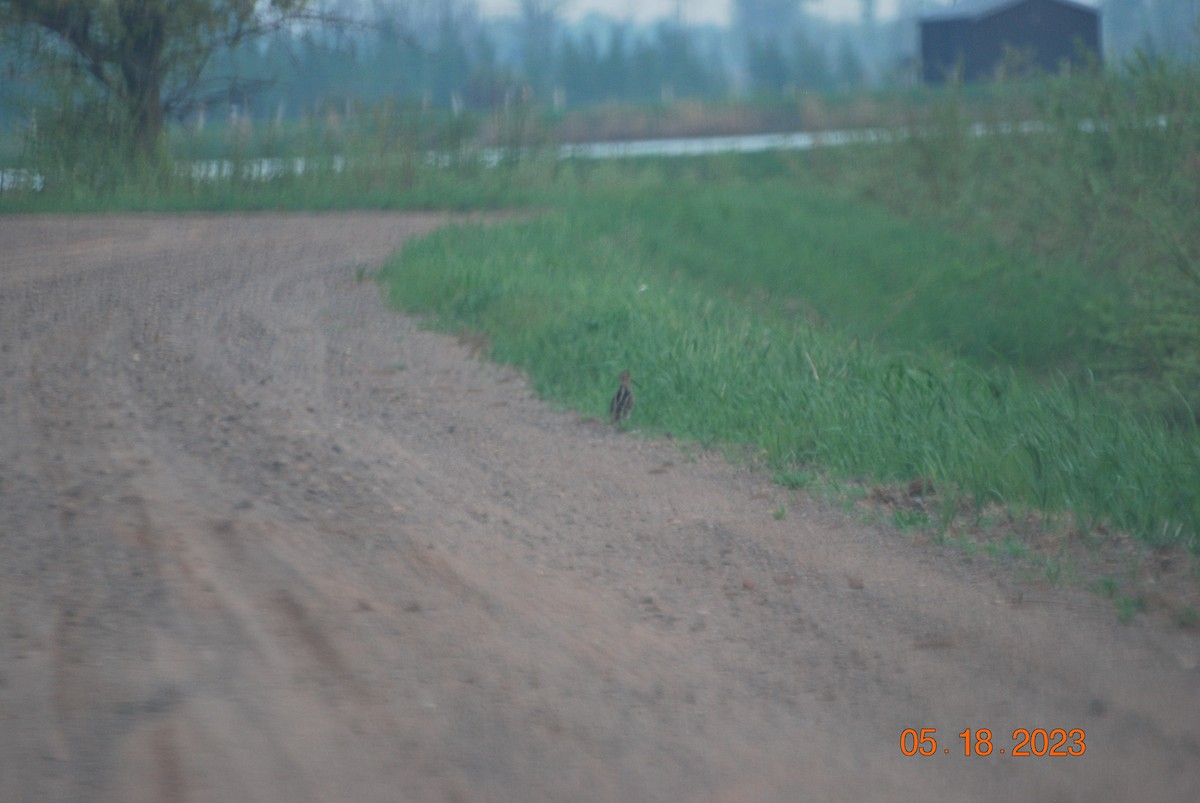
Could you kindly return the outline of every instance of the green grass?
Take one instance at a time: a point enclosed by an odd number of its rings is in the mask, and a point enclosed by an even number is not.
[[[898,291],[861,290],[867,301],[839,300],[839,311],[819,318],[792,310],[791,299],[813,299],[819,292],[856,294],[864,269],[910,277],[933,271],[969,299],[972,254],[990,254],[1000,272],[1006,258],[964,238],[941,235],[936,248],[893,249],[896,241],[918,243],[928,231],[852,205],[821,206],[819,195],[779,183],[670,174],[650,167],[632,179],[572,195],[560,210],[523,223],[443,231],[412,244],[380,274],[397,305],[434,315],[440,327],[486,333],[493,358],[528,369],[539,394],[600,418],[618,372],[629,367],[639,385],[636,427],[710,445],[745,444],[784,479],[819,470],[839,479],[897,482],[928,476],[943,495],[943,518],[968,505],[978,513],[991,504],[1068,516],[1085,532],[1099,525],[1127,530],[1149,545],[1183,544],[1195,551],[1200,523],[1200,489],[1186,478],[1200,476],[1200,441],[1194,431],[1174,432],[1128,413],[1063,378],[1032,379],[1015,367],[947,358],[949,342],[921,349],[921,337],[870,335],[868,310]],[[1027,315],[1040,304],[1053,316],[1053,293],[1033,300],[986,283],[976,286],[978,317]],[[853,215],[854,227],[830,232],[831,221]],[[842,252],[828,246],[840,239],[847,244]]]
[[[810,180],[853,198],[883,205],[905,218],[943,230],[956,230],[1035,257],[1049,265],[1075,264],[1088,280],[1105,286],[1100,296],[1084,294],[1069,324],[1088,344],[1087,369],[1105,390],[1150,412],[1190,425],[1200,420],[1200,259],[1200,71],[1196,62],[1174,63],[1141,57],[1121,70],[930,93],[912,127],[896,132],[892,145],[827,149],[808,162]],[[1045,273],[1039,281],[1018,275],[1014,289],[1033,296],[1063,280]],[[1036,122],[1030,131],[979,136],[973,124],[980,123],[989,131],[1011,131],[1012,122]]]
[[[1115,601],[1119,620],[1123,623],[1128,623],[1132,621],[1137,613],[1144,611],[1146,606],[1144,598],[1140,596],[1120,596]]]
[[[786,156],[767,154],[724,161],[733,178],[682,172],[686,165],[665,165],[661,187],[624,198],[620,210],[627,235],[637,238],[641,255],[657,272],[736,294],[752,293],[769,308],[794,315],[819,328],[829,325],[867,345],[889,352],[940,350],[984,364],[1016,365],[1037,373],[1078,369],[1088,355],[1089,342],[1079,324],[1086,307],[1112,295],[1117,288],[1105,287],[1075,264],[1066,261],[1050,264],[1014,249],[1002,249],[991,240],[951,234],[930,225],[904,220],[874,205],[834,198],[827,189],[799,187],[793,182],[747,178],[747,174],[784,175],[795,171]],[[715,172],[722,160],[709,160],[710,172]]]

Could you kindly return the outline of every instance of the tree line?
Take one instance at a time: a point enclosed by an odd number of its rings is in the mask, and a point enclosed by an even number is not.
[[[568,25],[564,13],[569,0],[519,0],[516,12],[502,19],[483,17],[477,0],[0,0],[0,115],[27,121],[36,104],[75,110],[77,118],[100,131],[120,129],[136,151],[152,152],[166,122],[225,107],[256,117],[294,117],[332,105],[397,101],[455,110],[497,108],[519,100],[559,108],[605,102],[640,102],[722,98],[731,94],[781,96],[895,84],[912,80],[917,17],[938,5],[930,0],[900,0],[898,18],[885,23],[876,18],[876,0],[861,0],[861,16],[853,22],[832,22],[808,13],[805,0],[731,0],[732,22],[726,27],[692,25],[681,15],[642,27],[595,14]],[[1104,0],[1109,58],[1141,50],[1195,56],[1197,0]]]
[[[287,116],[320,103],[336,103],[350,98],[370,103],[389,98],[454,109],[489,109],[522,97],[562,108],[606,102],[654,102],[678,99],[714,99],[736,94],[776,94],[863,88],[885,69],[860,25],[833,25],[817,18],[802,17],[783,37],[739,37],[733,29],[690,25],[671,17],[643,27],[597,15],[572,24],[536,3],[524,3],[520,13],[504,19],[484,19],[472,0],[460,0],[434,7],[377,6],[366,24],[349,31],[316,27],[283,32],[230,53],[229,66],[244,79],[272,79],[271,89],[237,98],[259,115],[276,113],[281,107]]]
[[[0,0],[0,57],[6,79],[0,92],[0,116],[28,121],[35,106],[55,108],[58,122],[120,131],[141,153],[152,151],[167,120],[188,119],[223,107],[256,117],[295,117],[332,105],[397,101],[455,110],[496,108],[520,99],[539,105],[562,107],[608,102],[639,102],[721,98],[733,94],[776,94],[858,88],[887,78],[888,43],[872,23],[834,24],[805,14],[801,0],[734,0],[738,23],[727,28],[692,25],[677,17],[639,26],[597,14],[569,25],[564,15],[566,0],[519,0],[517,11],[505,18],[485,18],[474,0]],[[764,26],[763,14],[776,20]]]

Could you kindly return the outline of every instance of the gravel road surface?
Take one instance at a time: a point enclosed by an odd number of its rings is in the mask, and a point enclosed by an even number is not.
[[[698,450],[640,438],[539,402],[518,372],[480,361],[468,347],[389,310],[363,275],[407,239],[454,221],[446,215],[361,213],[338,215],[0,217],[0,801],[688,801],[1194,801],[1200,785],[1200,634],[1149,618],[1123,626],[1100,596],[1008,577],[988,561],[912,541]],[[1055,748],[1084,755],[1014,757],[1016,728],[1078,731]],[[935,727],[935,755],[902,756],[902,731]],[[990,728],[992,755],[964,757],[960,731]]]

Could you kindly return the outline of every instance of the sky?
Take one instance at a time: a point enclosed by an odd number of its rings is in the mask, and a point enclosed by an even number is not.
[[[564,15],[569,19],[576,19],[592,11],[602,12],[619,19],[630,19],[641,23],[673,15],[677,0],[568,0]],[[728,24],[731,0],[678,0],[682,3],[685,20],[692,24],[715,23]],[[811,13],[834,19],[858,19],[861,7],[860,0],[811,0],[809,7]],[[479,0],[480,8],[487,14],[512,13],[518,6],[518,0]],[[879,0],[877,7],[880,18],[891,16],[897,0]]]

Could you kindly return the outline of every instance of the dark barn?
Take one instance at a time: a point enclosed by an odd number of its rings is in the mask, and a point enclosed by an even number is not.
[[[968,83],[996,77],[1000,69],[1015,58],[1022,68],[1035,67],[1047,73],[1059,72],[1064,62],[1076,67],[1100,56],[1100,21],[1097,9],[1068,0],[968,0],[959,4],[924,16],[920,19],[922,75],[926,84],[944,83],[956,75]]]

